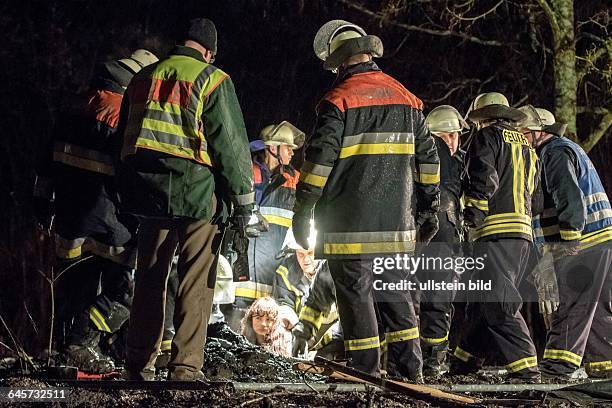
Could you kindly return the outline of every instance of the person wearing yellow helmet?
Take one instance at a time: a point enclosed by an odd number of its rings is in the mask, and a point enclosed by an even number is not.
[[[461,204],[461,177],[464,167],[463,163],[465,152],[459,149],[460,134],[469,127],[454,106],[442,105],[433,109],[426,117],[426,123],[429,130],[434,136],[440,162],[440,206],[438,214],[439,229],[429,245],[423,249],[423,254],[427,257],[444,259],[460,255],[460,243],[463,239]],[[421,295],[419,321],[421,345],[424,358],[423,372],[425,376],[438,376],[443,372],[448,352],[448,339],[452,317],[454,310],[452,304],[455,295],[453,291],[423,291]],[[450,283],[458,279],[457,273],[451,269],[422,269],[416,273],[420,282],[441,282]]]
[[[522,281],[533,240],[531,198],[537,183],[537,156],[526,137],[516,129],[516,123],[524,119],[526,115],[519,110],[511,107],[507,98],[499,92],[489,92],[477,96],[471,104],[467,119],[476,125],[477,129],[467,149],[466,160],[467,177],[464,186],[465,208],[463,212],[465,225],[470,229],[470,238],[474,240],[474,257],[484,259],[484,268],[476,269],[470,279],[491,282],[491,290],[475,293],[469,297],[460,342],[456,348],[450,366],[450,374],[465,374],[478,372],[490,344],[496,345],[505,361],[509,377],[517,381],[539,382],[540,378],[537,362],[536,350],[525,322],[519,312],[522,302],[518,288]]]
[[[590,377],[612,377],[612,350],[609,339],[612,327],[612,206],[595,167],[583,149],[576,143],[564,137],[566,125],[556,121],[554,115],[548,110],[528,105],[520,108],[528,117],[518,125],[526,135],[530,135],[542,163],[543,212],[534,218],[534,238],[554,260],[554,264],[548,269],[554,272],[544,277],[542,273],[536,273],[534,281],[540,295],[542,283],[557,286],[558,292],[553,299],[557,301],[552,308],[540,308],[549,323],[546,345],[540,367],[543,376],[560,380],[569,380],[583,362]],[[551,304],[548,298],[540,299],[546,304]]]

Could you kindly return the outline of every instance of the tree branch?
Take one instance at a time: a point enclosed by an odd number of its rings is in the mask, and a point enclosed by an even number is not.
[[[585,106],[577,106],[577,113],[580,114],[588,113],[598,115],[603,115],[608,114],[609,110],[603,107],[595,107],[593,108]]]
[[[436,36],[448,36],[460,38],[467,41],[483,45],[500,47],[505,45],[504,43],[494,40],[486,40],[473,36],[464,33],[456,32],[449,30],[437,30],[403,23],[393,20],[388,20],[383,13],[375,12],[361,5],[348,0],[340,0],[340,2],[346,5],[350,8],[354,9],[366,15],[379,20],[385,21],[394,26],[410,31],[423,33]]]
[[[584,150],[588,153],[600,140],[612,126],[612,107],[609,107],[606,114],[603,115],[599,124],[595,130],[591,134],[588,139],[581,143]]]
[[[579,83],[592,69],[597,69],[596,65],[597,61],[605,55],[609,55],[609,58],[612,63],[612,37],[606,39],[601,46],[593,49],[589,50],[585,56],[576,56],[577,60],[584,62],[584,65],[580,67],[577,67],[576,71]]]
[[[477,16],[473,17],[464,17],[460,15],[455,14],[454,12],[447,7],[446,8],[449,13],[455,18],[461,21],[472,21],[472,22],[485,17],[489,14],[495,11],[499,6],[505,2],[505,0],[500,0],[498,3],[489,10]]]
[[[553,34],[554,42],[554,49],[557,49],[560,43],[560,38],[561,36],[560,31],[560,27],[556,16],[550,5],[548,4],[547,0],[535,0],[540,6],[546,15],[548,19]]]

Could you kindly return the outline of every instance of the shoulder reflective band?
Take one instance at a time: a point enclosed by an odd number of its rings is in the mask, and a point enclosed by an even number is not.
[[[114,169],[111,157],[98,151],[67,143],[61,142],[54,143],[53,160],[70,166],[79,168],[90,171],[108,175],[114,175]]]
[[[414,154],[415,150],[414,141],[414,136],[412,133],[396,132],[388,132],[386,133],[363,133],[356,135],[344,137],[339,157],[341,159],[352,156],[357,155],[390,154]]]

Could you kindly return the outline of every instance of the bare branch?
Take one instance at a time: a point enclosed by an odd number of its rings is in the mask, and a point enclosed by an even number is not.
[[[548,19],[553,34],[554,42],[554,49],[557,49],[560,43],[561,31],[557,18],[554,12],[551,7],[546,0],[535,0],[540,6],[546,15]]]
[[[447,7],[446,8],[449,13],[455,18],[462,21],[475,21],[485,17],[489,14],[495,11],[500,5],[504,3],[505,0],[500,0],[494,7],[487,11],[477,16],[473,17],[463,17],[454,13],[454,12]]]
[[[606,114],[602,117],[600,122],[596,129],[593,131],[586,141],[582,142],[581,144],[583,148],[587,153],[593,148],[612,126],[612,107],[609,107]]]
[[[483,45],[492,46],[504,46],[504,43],[494,40],[486,40],[473,36],[464,33],[456,32],[449,30],[437,30],[398,22],[394,20],[390,20],[382,13],[375,12],[361,5],[348,0],[340,0],[340,2],[370,17],[384,21],[396,27],[402,28],[409,31],[418,32],[436,36],[447,36],[460,38],[467,41]]]
[[[605,76],[606,71],[610,71],[610,69],[606,70],[601,70],[596,67],[596,63],[597,63],[599,59],[606,55],[608,55],[611,62],[612,62],[612,37],[610,37],[599,47],[595,47],[589,50],[586,55],[582,56],[576,56],[576,60],[583,62],[584,64],[576,69],[579,83],[583,79],[585,75],[594,70],[598,70]]]
[[[604,115],[608,113],[609,111],[608,109],[601,107],[593,107],[593,108],[585,106],[577,106],[577,113],[580,114],[584,114],[586,113],[598,115]]]

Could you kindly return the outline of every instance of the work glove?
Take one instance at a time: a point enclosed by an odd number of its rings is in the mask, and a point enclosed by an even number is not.
[[[260,236],[262,232],[268,231],[269,227],[268,223],[258,210],[251,205],[247,205],[245,206],[240,206],[236,207],[230,221],[232,228],[238,231],[240,235],[253,238]]]
[[[474,207],[466,207],[463,211],[464,225],[469,228],[476,228],[482,225],[486,217],[486,215],[483,211],[478,209]]]
[[[292,355],[299,358],[301,357],[305,357],[308,351],[308,343],[309,337],[307,333],[305,332],[305,328],[302,322],[297,323],[292,330],[293,341],[292,346]]]
[[[580,243],[577,241],[570,241],[566,242],[557,242],[549,244],[549,248],[548,249],[552,254],[555,259],[559,259],[568,256],[573,256],[578,254],[580,250]]]
[[[418,214],[416,222],[417,226],[417,242],[427,245],[435,235],[439,229],[439,223],[438,218],[436,213],[430,212],[423,212]]]
[[[296,242],[303,248],[307,249],[309,248],[308,239],[310,231],[310,215],[306,215],[299,213],[295,213],[292,220],[292,231]]]
[[[543,255],[534,269],[532,273],[534,285],[538,294],[539,312],[542,316],[547,330],[550,330],[552,325],[552,316],[559,306],[559,294],[556,276],[554,268],[554,255],[549,249],[545,247]]]
[[[261,234],[267,232],[269,229],[269,223],[260,212],[258,208],[255,208],[248,223],[246,227],[246,234],[249,238],[253,238],[261,236]]]

